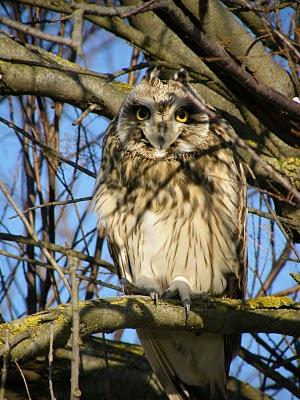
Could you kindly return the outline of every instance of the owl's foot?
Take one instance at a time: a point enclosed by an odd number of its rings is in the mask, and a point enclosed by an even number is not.
[[[211,297],[210,298],[211,293],[206,291],[201,292],[196,294],[194,294],[193,298],[195,302],[205,303],[205,307],[211,308],[210,307],[212,306]]]
[[[131,283],[130,281],[125,278],[123,278],[120,280],[123,287],[123,291],[127,294],[140,295],[149,296],[153,301],[156,305],[160,297],[160,291],[156,284],[153,282],[151,278],[141,277],[135,283]]]
[[[179,297],[186,312],[186,316],[188,315],[190,311],[191,303],[190,295],[191,289],[189,284],[186,278],[182,277],[176,277],[171,284],[168,289],[165,290],[162,294],[162,298],[166,299],[177,298]]]
[[[208,292],[202,292],[194,296],[196,297],[201,301],[205,302],[206,303],[210,306],[211,304],[211,300],[210,293]]]

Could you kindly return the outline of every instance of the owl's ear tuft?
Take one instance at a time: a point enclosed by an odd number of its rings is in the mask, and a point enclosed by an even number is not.
[[[183,68],[180,69],[180,70],[175,73],[172,79],[172,80],[177,81],[183,84],[183,85],[187,85],[188,84],[188,80],[189,76],[187,71]]]
[[[150,84],[152,84],[155,80],[159,79],[159,76],[161,72],[162,68],[161,68],[157,66],[151,66],[153,67],[149,67],[146,74],[143,79],[149,83]]]

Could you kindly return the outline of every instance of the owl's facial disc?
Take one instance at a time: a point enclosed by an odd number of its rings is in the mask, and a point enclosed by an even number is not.
[[[181,134],[181,130],[179,124],[167,115],[163,116],[158,114],[154,114],[148,119],[150,120],[146,122],[140,127],[145,137],[154,149],[162,151],[167,151],[178,138]]]
[[[125,101],[118,117],[118,137],[124,149],[128,152],[152,159],[164,159],[180,157],[197,153],[206,144],[209,127],[209,121],[208,116],[193,103],[183,90],[171,81],[164,82],[156,80],[150,84],[142,80],[130,93]]]

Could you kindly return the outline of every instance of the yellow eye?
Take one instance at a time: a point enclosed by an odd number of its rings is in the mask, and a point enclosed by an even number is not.
[[[184,123],[188,120],[189,116],[189,114],[186,110],[182,109],[180,109],[176,111],[175,115],[175,119],[179,122]]]
[[[148,109],[145,107],[142,107],[138,108],[135,115],[137,120],[142,121],[148,119],[150,117],[150,113]]]

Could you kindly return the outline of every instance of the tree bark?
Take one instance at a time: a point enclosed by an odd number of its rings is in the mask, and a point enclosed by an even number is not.
[[[161,300],[159,305],[155,305],[148,297],[138,296],[123,296],[115,298],[102,298],[79,302],[80,324],[80,334],[83,338],[92,334],[102,332],[113,332],[118,329],[129,328],[138,328],[188,330],[200,332],[221,333],[263,332],[268,333],[279,333],[294,336],[298,336],[300,329],[300,305],[285,297],[274,297],[270,296],[244,301],[224,298],[212,299],[208,302],[198,298],[194,299],[191,311],[187,318],[184,308],[174,300],[166,302]],[[47,352],[50,344],[50,323],[54,324],[54,347],[65,346],[69,339],[71,331],[72,308],[68,303],[55,308],[40,312],[24,318],[0,325],[0,338],[4,338],[7,330],[9,331],[9,339],[11,348],[10,355],[12,361],[27,360]],[[4,343],[0,347],[0,355],[3,354]]]

